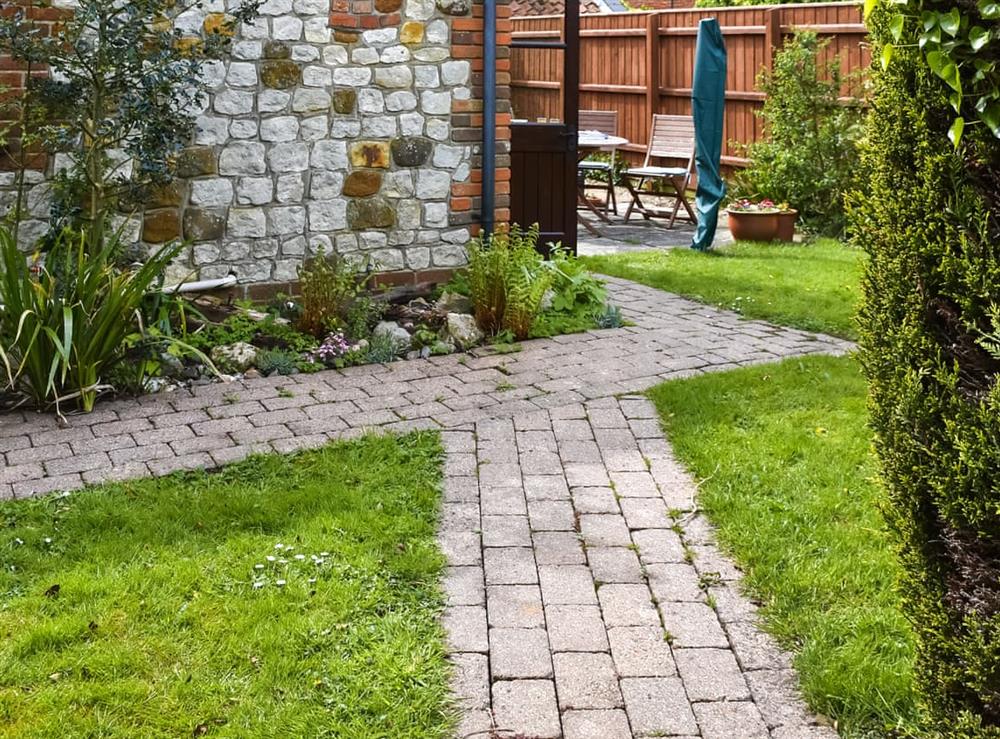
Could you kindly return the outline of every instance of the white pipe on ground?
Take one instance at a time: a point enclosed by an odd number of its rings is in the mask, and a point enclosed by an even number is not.
[[[177,285],[162,288],[161,292],[167,294],[199,292],[203,292],[235,286],[238,281],[236,274],[231,273],[225,277],[181,283]]]

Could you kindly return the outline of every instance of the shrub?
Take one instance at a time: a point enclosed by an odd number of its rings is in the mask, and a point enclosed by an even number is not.
[[[34,273],[9,230],[0,228],[0,358],[4,364],[8,390],[26,395],[40,407],[54,406],[58,412],[69,400],[90,412],[103,381],[124,350],[144,334],[138,315],[148,289],[181,248],[180,244],[164,246],[138,268],[121,270],[112,263],[119,244],[112,238],[92,252],[85,232],[64,231],[54,243],[43,264]]]
[[[59,32],[50,34],[48,26],[36,26],[37,9],[49,20],[47,3],[40,1],[7,4],[0,22],[0,50],[30,71],[45,67],[50,75],[29,75],[27,95],[14,106],[19,120],[15,133],[21,136],[14,159],[23,163],[25,149],[69,153],[70,165],[55,181],[54,234],[64,225],[88,224],[90,244],[102,243],[106,220],[121,206],[126,211],[142,203],[155,189],[170,183],[176,155],[192,138],[195,116],[204,102],[205,86],[201,73],[206,60],[222,58],[234,27],[255,17],[259,0],[231,4],[224,26],[192,43],[184,43],[168,19],[200,11],[202,0],[76,0],[59,25]]]
[[[796,33],[775,56],[773,70],[762,73],[758,84],[767,96],[761,113],[767,138],[747,146],[749,166],[737,174],[731,189],[731,198],[768,199],[797,208],[804,228],[826,235],[841,236],[845,226],[843,199],[856,181],[859,160],[856,146],[860,133],[860,113],[857,107],[840,104],[839,99],[844,83],[838,59],[822,65],[817,58],[827,42],[819,42],[814,31]]]
[[[898,34],[900,41],[888,66],[873,71],[874,95],[862,154],[870,178],[868,195],[853,195],[848,204],[854,238],[869,254],[861,316],[861,359],[870,383],[871,420],[887,498],[886,513],[898,543],[905,572],[901,584],[904,606],[918,639],[916,680],[929,713],[927,735],[955,737],[1000,737],[1000,386],[1000,360],[987,349],[998,330],[995,307],[1000,304],[1000,145],[985,125],[969,126],[957,151],[947,136],[956,115],[949,102],[950,87],[925,64],[916,41],[926,25],[918,14],[904,15],[887,3],[868,17],[876,52]],[[988,3],[955,5],[935,0],[922,3],[923,12],[957,13],[959,26],[989,26]]]
[[[297,325],[300,330],[319,338],[336,331],[344,332],[350,339],[364,338],[382,310],[367,294],[370,275],[364,273],[358,266],[336,253],[326,254],[321,249],[318,254],[307,260],[299,270],[301,297],[301,312]]]
[[[469,291],[477,323],[488,334],[493,336],[509,330],[517,340],[527,338],[541,310],[542,301],[553,281],[553,274],[536,248],[539,233],[537,223],[525,232],[516,223],[507,231],[492,232],[487,243],[475,238],[468,247],[469,261],[467,272]]]

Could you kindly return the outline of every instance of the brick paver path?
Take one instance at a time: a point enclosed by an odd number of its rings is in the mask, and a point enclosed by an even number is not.
[[[488,352],[204,387],[100,405],[91,415],[72,417],[61,427],[51,416],[17,412],[0,415],[0,499],[78,488],[85,484],[223,465],[256,452],[287,452],[378,429],[440,428],[448,452],[441,543],[449,562],[445,623],[456,669],[455,691],[463,716],[459,735],[612,739],[635,736],[770,737],[785,739],[836,735],[814,723],[798,697],[789,661],[753,624],[754,610],[734,586],[740,575],[713,547],[711,529],[694,507],[695,485],[673,458],[648,401],[634,394],[667,379],[803,354],[846,352],[848,342],[755,322],[626,281],[608,279],[611,296],[635,326],[527,342],[519,353],[500,355]]]

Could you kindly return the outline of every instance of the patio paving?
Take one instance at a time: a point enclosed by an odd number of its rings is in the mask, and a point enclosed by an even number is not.
[[[440,542],[448,560],[444,622],[456,671],[454,689],[463,713],[459,737],[602,739],[643,736],[762,737],[780,738],[837,736],[814,721],[799,698],[789,659],[754,624],[755,608],[738,593],[739,572],[714,547],[711,528],[695,507],[696,486],[670,453],[651,404],[637,393],[668,379],[801,355],[850,351],[850,342],[753,321],[624,280],[608,279],[609,293],[634,326],[525,342],[518,353],[496,354],[491,351],[224,384],[101,404],[95,412],[60,424],[49,415],[15,412],[0,416],[0,498],[19,498],[106,481],[220,466],[257,452],[290,452],[373,430],[439,429],[447,452]]]
[[[604,223],[588,212],[580,211],[580,216],[600,232],[599,236],[592,233],[582,225],[578,225],[578,254],[585,255],[613,254],[624,252],[679,248],[689,248],[695,229],[694,225],[678,218],[673,228],[667,228],[667,221],[663,219],[646,220],[639,214],[633,214],[628,223],[623,218],[628,201],[628,192],[619,188],[619,215],[609,214],[610,223]],[[720,224],[713,244],[720,245],[733,241],[726,225],[725,213],[720,216]],[[651,204],[657,204],[656,198],[649,198]]]

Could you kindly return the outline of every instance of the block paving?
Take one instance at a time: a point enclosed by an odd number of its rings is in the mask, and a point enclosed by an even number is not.
[[[610,294],[633,326],[525,342],[519,352],[502,355],[486,349],[463,355],[208,386],[98,405],[97,411],[58,422],[51,416],[17,411],[0,416],[0,498],[20,498],[112,480],[169,474],[175,470],[218,467],[258,452],[290,452],[373,431],[439,430],[447,453],[439,543],[448,560],[443,621],[454,671],[453,694],[461,716],[456,736],[492,739],[606,739],[672,736],[712,739],[836,737],[809,712],[799,697],[790,658],[755,625],[755,606],[739,593],[740,572],[716,549],[711,527],[696,507],[696,484],[673,456],[650,402],[638,393],[664,380],[807,354],[841,354],[853,348],[848,342],[755,321],[622,280],[608,279]]]

